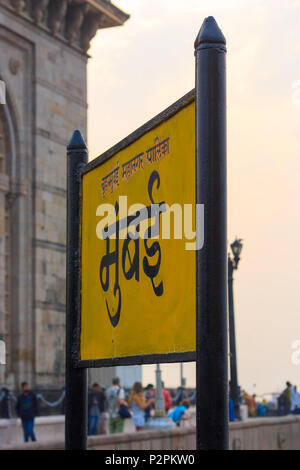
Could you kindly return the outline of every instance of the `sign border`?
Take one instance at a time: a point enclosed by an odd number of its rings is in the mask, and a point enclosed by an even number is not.
[[[79,280],[78,278],[80,296],[79,299],[79,314],[77,318],[77,332],[74,347],[73,366],[76,368],[94,368],[120,366],[182,362],[192,362],[196,361],[196,350],[183,352],[156,354],[150,354],[93,359],[84,360],[80,359],[81,327],[81,269],[78,270]],[[118,143],[102,154],[88,163],[82,166],[79,171],[80,181],[80,221],[79,225],[80,235],[80,246],[78,254],[78,266],[81,266],[81,229],[82,207],[82,177],[89,172],[98,167],[124,149],[133,143],[148,132],[152,130],[175,115],[180,111],[195,101],[195,89],[193,89],[171,105]],[[195,188],[197,188],[197,170],[195,173]],[[195,164],[197,169],[196,153],[195,151]],[[195,287],[195,297],[197,297],[197,290]],[[196,320],[196,311],[195,313],[195,322]]]

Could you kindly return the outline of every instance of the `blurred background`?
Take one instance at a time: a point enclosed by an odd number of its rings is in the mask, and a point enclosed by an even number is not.
[[[300,1],[245,0],[241,2],[237,0],[212,0],[208,2],[172,0],[118,0],[118,6],[130,13],[131,19],[121,28],[99,31],[92,43],[88,68],[88,142],[90,158],[97,156],[172,103],[194,87],[194,41],[204,18],[210,15],[215,17],[227,39],[228,198],[228,242],[232,243],[236,236],[244,240],[238,271],[234,273],[234,299],[239,383],[251,393],[273,392],[283,388],[287,380],[299,385],[300,363],[293,363],[292,356],[297,347],[293,346],[294,341],[300,340],[299,315],[299,273],[300,251],[297,247],[300,234],[300,222],[297,217],[300,209],[299,160],[300,86],[299,53]],[[162,365],[164,379],[169,386],[178,385],[179,365]],[[195,369],[192,363],[184,366],[184,375],[191,386],[195,386]],[[143,366],[143,378],[145,382],[154,380],[154,366]]]

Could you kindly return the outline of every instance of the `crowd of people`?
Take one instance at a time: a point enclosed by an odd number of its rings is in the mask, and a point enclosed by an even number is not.
[[[153,384],[148,384],[144,389],[140,382],[135,382],[128,396],[120,383],[120,379],[115,376],[110,387],[105,390],[97,383],[93,384],[88,395],[88,435],[123,433],[125,419],[132,419],[136,432],[144,429],[147,422],[154,413],[156,391]],[[244,389],[241,394],[241,402],[248,407],[248,417],[258,417],[272,415],[282,416],[292,414],[300,414],[300,395],[296,386],[287,381],[286,386],[282,393],[277,397],[276,402],[268,402],[264,397],[260,402],[255,394],[249,395]],[[38,413],[38,401],[36,396],[30,388],[27,382],[23,382],[21,386],[22,390],[17,399],[15,408],[17,415],[21,419],[25,442],[36,441],[34,429],[34,420]],[[176,425],[180,426],[182,421],[192,419],[189,410],[191,403],[184,395],[179,393],[175,401],[162,382],[162,391],[165,414],[171,418]],[[234,413],[234,407],[229,386],[229,420],[234,422],[237,418]]]
[[[284,389],[277,397],[274,397],[268,402],[265,397],[260,400],[257,399],[257,395],[255,394],[250,395],[243,389],[241,394],[242,402],[247,406],[248,412],[248,417],[261,417],[268,416],[272,415],[283,416],[291,414],[300,414],[300,394],[297,390],[297,386],[291,384],[288,380]]]
[[[124,388],[121,386],[119,378],[115,377],[112,381],[111,386],[106,389],[100,387],[98,383],[93,384],[88,394],[88,435],[123,433],[124,429],[124,424],[126,419],[132,419],[136,431],[143,430],[148,420],[153,416],[156,393],[153,384],[148,384],[144,389],[140,382],[135,382],[127,397]],[[15,407],[16,414],[21,420],[24,436],[24,442],[33,441],[37,441],[34,429],[34,423],[35,417],[39,415],[38,400],[36,394],[31,390],[27,382],[21,383],[21,392],[17,399]],[[178,427],[183,420],[187,420],[192,417],[188,412],[190,405],[190,401],[186,399],[183,393],[179,393],[174,403],[171,395],[162,382],[162,392],[165,412],[174,422]]]
[[[153,384],[148,384],[144,389],[140,382],[135,382],[129,393],[128,399],[126,399],[125,392],[120,383],[120,379],[116,377],[112,381],[112,385],[105,390],[101,389],[98,383],[94,383],[89,394],[88,405],[88,435],[105,434],[106,422],[108,418],[108,430],[110,434],[121,433],[124,431],[124,424],[126,419],[132,419],[136,431],[140,431],[144,429],[147,422],[153,414],[156,392]],[[185,399],[181,400],[172,410],[173,402],[171,395],[162,382],[162,390],[165,412],[174,422],[178,427],[182,420],[186,420],[191,418],[188,409],[191,406],[189,400]]]
[[[297,386],[292,384],[287,380],[286,386],[282,393],[279,395],[278,400],[277,414],[280,416],[282,415],[295,414],[300,414],[300,394],[297,390]]]

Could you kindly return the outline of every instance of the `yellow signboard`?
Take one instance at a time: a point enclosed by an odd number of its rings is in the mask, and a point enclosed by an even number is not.
[[[94,361],[107,359],[194,352],[196,344],[196,253],[193,248],[195,237],[195,104],[193,96],[178,110],[166,114],[136,138],[131,139],[108,157],[100,158],[98,163],[82,174],[81,241],[81,322],[79,359],[83,361]]]

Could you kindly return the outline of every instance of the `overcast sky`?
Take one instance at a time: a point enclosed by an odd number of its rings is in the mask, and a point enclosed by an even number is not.
[[[122,27],[99,31],[92,43],[88,72],[89,123],[88,136],[90,159],[99,155],[194,87],[194,58],[193,43],[204,18],[213,14],[227,39],[228,117],[228,239],[231,243],[236,236],[244,238],[244,246],[234,286],[239,384],[250,392],[265,393],[282,388],[287,379],[300,386],[300,366],[292,363],[293,342],[300,339],[300,68],[300,0],[115,0],[115,4],[130,14],[132,18]],[[175,365],[162,366],[166,386],[178,386],[180,368]],[[193,364],[185,365],[188,385],[195,385],[195,369]],[[153,366],[146,366],[144,370],[144,382],[154,381]]]

